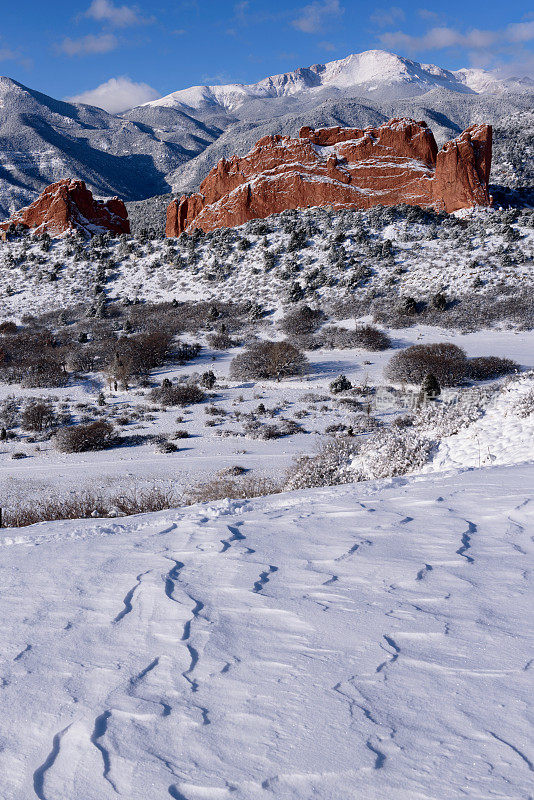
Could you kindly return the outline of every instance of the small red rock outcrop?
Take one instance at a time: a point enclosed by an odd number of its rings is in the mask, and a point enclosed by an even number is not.
[[[222,159],[203,181],[198,193],[173,200],[167,210],[166,236],[173,237],[189,229],[200,228],[206,232],[221,227],[231,227],[289,209],[328,205],[334,208],[364,209],[377,205],[393,205],[401,203],[435,208],[449,212],[478,205],[490,205],[488,183],[491,160],[491,127],[486,125],[472,126],[438,152],[434,136],[426,124],[409,119],[393,119],[377,128],[356,129],[336,127],[318,130],[302,127],[298,139],[278,135],[262,137],[246,156]]]
[[[130,227],[126,208],[122,200],[115,197],[105,201],[95,199],[82,180],[62,180],[47,187],[33,203],[12,215],[10,219],[0,224],[0,230],[7,231],[11,225],[22,225],[28,228],[40,231],[46,230],[51,236],[57,236],[71,229],[80,229],[90,235],[110,231],[116,234],[130,233]]]

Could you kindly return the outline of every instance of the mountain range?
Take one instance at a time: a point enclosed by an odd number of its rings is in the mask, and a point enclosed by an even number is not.
[[[251,85],[197,86],[181,90],[117,115],[92,106],[56,100],[6,77],[0,79],[0,218],[32,201],[43,187],[64,177],[81,178],[99,197],[117,194],[129,202],[171,192],[193,191],[220,157],[247,150],[261,136],[271,133],[296,134],[301,126],[349,125],[356,126],[376,125],[393,116],[409,116],[428,121],[439,142],[454,136],[469,124],[483,121],[495,124],[510,115],[533,109],[534,81],[518,78],[501,80],[481,69],[446,70],[434,65],[422,64],[385,51],[371,50],[335,61],[269,77]]]

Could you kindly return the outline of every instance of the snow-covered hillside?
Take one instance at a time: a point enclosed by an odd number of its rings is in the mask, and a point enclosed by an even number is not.
[[[534,237],[531,212],[518,213],[487,210],[444,219],[430,212],[399,207],[357,212],[333,212],[320,208],[286,212],[230,229],[172,239],[142,237],[138,229],[137,237],[82,243],[69,236],[55,240],[45,252],[39,240],[29,237],[0,245],[0,313],[19,320],[24,314],[63,309],[74,303],[86,302],[102,290],[108,299],[128,298],[164,302],[175,298],[196,300],[255,301],[272,310],[279,308],[296,285],[307,302],[334,303],[344,300],[364,303],[363,313],[395,308],[400,297],[412,296],[419,300],[441,290],[458,302],[444,315],[430,323],[458,328],[458,310],[465,304],[464,322],[480,327],[475,311],[481,298],[497,294],[494,309],[509,295],[529,291],[533,280]],[[142,226],[144,217],[137,215],[134,227]],[[96,280],[99,266],[105,274]]]
[[[120,520],[50,523],[23,530],[3,530],[0,539],[2,744],[0,750],[1,800],[102,800],[106,798],[199,800],[231,798],[295,800],[359,797],[369,800],[442,800],[452,798],[527,800],[531,795],[534,756],[529,741],[528,709],[532,682],[532,493],[534,465],[465,471],[457,474],[300,492],[251,501],[226,502]]]

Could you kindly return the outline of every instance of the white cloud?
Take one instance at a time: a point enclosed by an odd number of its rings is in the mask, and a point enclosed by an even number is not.
[[[0,41],[0,62],[5,61],[15,61],[17,62],[26,68],[30,68],[33,64],[32,60],[25,57],[20,51],[16,51],[7,45]]]
[[[522,43],[530,41],[534,39],[534,21],[526,22],[510,24],[506,30],[508,38],[512,42],[520,42]]]
[[[18,59],[18,54],[16,53],[8,47],[0,47],[0,61],[9,60],[14,60]]]
[[[371,14],[369,18],[372,23],[378,26],[383,27],[390,26],[394,24],[405,20],[405,13],[401,8],[393,6],[389,8],[378,8]]]
[[[90,54],[100,54],[109,52],[117,48],[118,42],[115,36],[111,34],[102,34],[97,36],[90,35],[77,39],[66,38],[56,46],[58,52],[68,56],[76,56]]]
[[[152,21],[147,18],[143,18],[135,7],[125,6],[116,6],[109,0],[93,0],[88,10],[86,11],[84,16],[100,22],[105,22],[116,27],[125,27],[140,24],[144,24]]]
[[[117,113],[158,98],[160,94],[146,83],[137,83],[124,76],[117,78],[113,78],[93,89],[68,98],[72,102],[84,103],[96,106],[112,113]]]
[[[339,0],[313,0],[315,1],[300,9],[298,17],[292,21],[292,25],[299,30],[305,33],[317,33],[322,31],[329,17],[340,17],[344,12],[344,8],[340,6]]]
[[[420,17],[429,21],[436,23],[442,19],[443,15],[431,10],[424,8],[420,8],[417,12]]]
[[[379,38],[383,45],[392,48],[402,48],[412,52],[443,49],[451,47],[464,47],[473,50],[483,50],[493,47],[509,46],[514,43],[523,43],[534,40],[534,22],[514,23],[501,30],[486,30],[474,29],[465,34],[447,26],[430,28],[423,36],[413,36],[400,31],[381,34]]]

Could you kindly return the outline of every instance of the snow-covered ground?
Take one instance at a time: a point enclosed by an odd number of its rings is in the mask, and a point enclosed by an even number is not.
[[[230,501],[120,520],[48,523],[28,529],[4,530],[0,538],[1,698],[0,797],[4,800],[102,800],[106,798],[202,800],[275,798],[282,800],[361,798],[375,800],[531,799],[534,767],[529,711],[532,694],[532,545],[534,467],[533,463],[291,493],[250,501]]]
[[[205,800],[274,797],[278,800],[458,800],[532,800],[533,755],[528,742],[528,706],[532,669],[532,488],[534,484],[534,354],[527,291],[532,282],[533,236],[529,214],[475,213],[466,221],[408,221],[395,211],[346,216],[311,210],[211,236],[179,241],[127,240],[86,244],[69,237],[50,243],[21,239],[0,247],[0,317],[32,326],[25,314],[51,312],[45,324],[65,338],[80,334],[69,319],[68,305],[92,303],[115,337],[125,330],[124,299],[261,302],[264,317],[225,317],[236,346],[214,351],[209,338],[217,324],[185,325],[179,339],[203,345],[199,356],[185,365],[169,361],[129,389],[111,390],[104,372],[71,372],[67,386],[55,389],[0,385],[5,441],[0,442],[0,506],[9,510],[52,495],[116,493],[155,484],[180,493],[228,467],[242,467],[252,479],[266,475],[280,479],[296,455],[313,453],[333,435],[356,444],[339,468],[359,483],[191,507],[133,517],[57,522],[0,531],[0,800],[103,800],[107,798]],[[293,307],[287,295],[299,283],[304,302],[325,309],[326,321],[350,329],[375,317],[392,341],[383,353],[356,348],[308,350],[309,372],[280,382],[230,379],[229,362],[255,338],[281,339],[280,317]],[[398,349],[433,342],[453,342],[471,357],[488,355],[515,359],[523,373],[475,387],[444,389],[437,403],[419,404],[418,388],[388,384],[383,368]],[[23,429],[20,411],[31,397],[50,400],[59,425],[107,418],[120,436],[118,445],[100,452],[60,453],[49,435]],[[186,408],[167,408],[151,400],[150,389],[164,381],[196,380],[209,369],[217,379],[209,400]],[[298,431],[277,440],[255,438],[257,427],[285,422]],[[412,297],[430,313],[412,320],[394,312],[400,300]],[[354,384],[345,397],[330,393],[329,384],[342,373]],[[432,312],[435,292],[445,292],[449,310]],[[379,482],[364,479],[417,471],[421,473]],[[420,443],[411,461],[401,462],[412,440]],[[162,452],[162,437],[180,449]],[[490,312],[506,296],[502,311]]]
[[[282,381],[229,381],[228,374],[230,360],[243,348],[235,348],[225,353],[208,350],[202,358],[184,366],[157,369],[152,376],[159,382],[212,368],[219,380],[214,407],[227,412],[227,417],[206,415],[206,404],[162,410],[150,403],[150,419],[130,424],[122,429],[123,435],[172,435],[176,429],[187,429],[191,438],[175,441],[180,449],[174,453],[158,453],[153,441],[104,451],[69,454],[59,453],[51,440],[34,442],[26,431],[12,441],[0,443],[0,506],[11,506],[16,499],[27,503],[28,496],[39,497],[86,490],[104,493],[152,485],[172,487],[179,492],[189,485],[211,478],[219,470],[239,464],[253,473],[280,479],[296,455],[313,453],[325,438],[325,429],[334,424],[352,424],[355,410],[337,402],[329,392],[330,381],[344,373],[354,385],[379,387],[376,395],[371,398],[373,414],[386,425],[406,402],[405,413],[411,411],[417,395],[415,389],[404,398],[392,397],[385,388],[383,370],[395,350],[373,352],[362,349],[309,351],[310,374]],[[479,466],[492,463],[494,453],[499,452],[498,463],[517,463],[534,457],[534,417],[521,418],[513,413],[514,405],[508,392],[489,408],[490,418],[442,443],[428,469],[439,470],[460,466]],[[406,329],[389,331],[396,348],[445,340],[464,348],[469,357],[490,354],[515,360],[526,370],[534,369],[533,334],[529,331],[483,331],[465,334],[427,326],[416,326]],[[119,418],[133,407],[147,407],[146,391],[110,392],[102,375],[94,375],[94,380],[78,381],[67,387],[47,390],[0,385],[0,402],[15,394],[21,400],[46,395],[57,398],[56,406],[67,400],[77,422],[82,412],[76,410],[77,403],[95,404],[99,390],[106,392],[107,410]],[[268,422],[305,413],[299,420],[304,431],[276,440],[263,441],[243,435],[243,422],[231,418],[232,412],[253,413],[261,401],[268,409],[278,407],[281,413]],[[534,379],[529,375],[515,392],[534,390]],[[28,457],[14,462],[13,453],[22,453]],[[501,428],[507,424],[510,433],[505,441]],[[354,328],[354,320],[345,320],[342,324]],[[505,420],[504,409],[511,409]],[[314,394],[318,402],[309,402]]]

